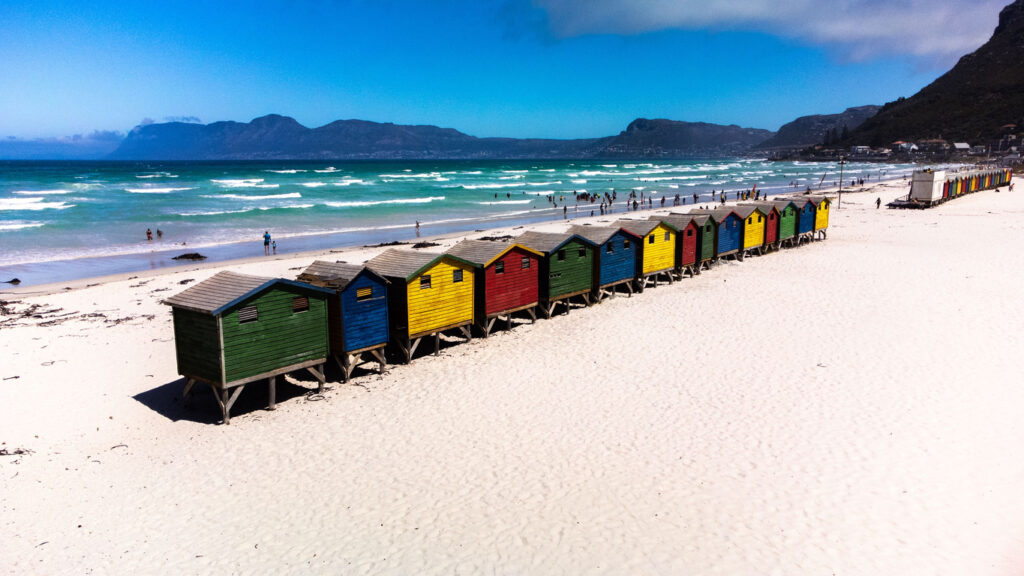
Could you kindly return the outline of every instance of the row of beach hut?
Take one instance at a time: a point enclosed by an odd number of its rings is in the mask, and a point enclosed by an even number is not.
[[[227,424],[234,401],[248,383],[268,380],[270,408],[275,406],[276,377],[305,368],[317,379],[320,391],[325,383],[325,365],[333,357],[347,382],[356,366],[375,362],[383,373],[388,351],[401,362],[410,363],[421,343],[432,341],[435,355],[443,332],[471,339],[475,332],[487,338],[500,321],[511,327],[513,315],[534,322],[538,315],[548,319],[560,309],[567,314],[573,303],[586,306],[621,293],[629,294],[699,273],[720,259],[738,259],[825,237],[831,201],[823,196],[802,196],[650,217],[646,220],[619,220],[607,226],[573,226],[563,233],[527,232],[508,241],[463,240],[442,254],[390,248],[362,265],[316,261],[293,280],[257,277],[224,271],[164,301],[172,308],[178,371],[185,379],[185,397],[201,382],[212,387]]]
[[[914,171],[912,178],[911,189],[906,199],[898,200],[889,204],[890,207],[901,208],[911,207],[926,208],[957,198],[965,194],[997,188],[1011,184],[1012,170],[1007,168],[958,172],[950,172],[929,169]]]

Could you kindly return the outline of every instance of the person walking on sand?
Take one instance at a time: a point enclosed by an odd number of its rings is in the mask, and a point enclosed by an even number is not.
[[[270,255],[270,250],[271,236],[267,230],[263,236],[265,255]]]
[[[876,209],[879,209],[880,207],[881,202],[880,197],[877,197],[876,200]]]

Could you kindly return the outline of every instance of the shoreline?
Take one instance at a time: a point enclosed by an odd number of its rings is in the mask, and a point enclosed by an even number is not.
[[[0,282],[17,277],[22,282],[17,286],[0,284],[0,294],[51,293],[67,286],[82,286],[101,278],[119,278],[134,275],[149,277],[153,273],[200,269],[210,266],[279,257],[289,258],[348,251],[388,242],[417,242],[450,235],[502,229],[510,227],[541,226],[563,222],[586,223],[591,218],[630,218],[634,214],[650,215],[673,210],[683,211],[702,206],[718,206],[717,202],[702,201],[696,204],[647,208],[619,211],[625,202],[616,203],[616,211],[594,216],[580,215],[591,210],[598,213],[598,205],[581,205],[578,212],[569,212],[566,219],[558,218],[559,208],[540,207],[536,212],[550,212],[550,216],[519,214],[504,218],[500,216],[468,219],[462,224],[451,225],[431,234],[421,233],[439,227],[425,222],[418,236],[414,226],[355,232],[333,232],[292,235],[285,233],[273,234],[274,239],[289,240],[289,249],[280,246],[280,253],[268,257],[261,254],[243,255],[250,252],[258,252],[261,247],[259,240],[193,246],[185,245],[144,252],[74,258],[20,264],[0,265]],[[854,190],[844,189],[844,193],[857,193],[862,190],[900,180],[901,175],[890,178],[868,182]],[[201,263],[192,261],[180,263],[173,260],[174,256],[197,251],[208,258]],[[811,194],[836,194],[838,187],[814,190]],[[770,197],[799,195],[805,192],[795,189],[790,192],[780,192]],[[734,199],[727,199],[726,205],[736,204]]]

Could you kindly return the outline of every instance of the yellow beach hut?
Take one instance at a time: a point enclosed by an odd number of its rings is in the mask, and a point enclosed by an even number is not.
[[[827,236],[826,232],[829,224],[829,220],[830,206],[831,202],[829,198],[824,196],[812,196],[807,199],[815,206],[816,210],[814,226],[814,230],[820,239],[825,239]]]
[[[672,225],[662,221],[646,220],[618,220],[611,227],[619,228],[639,238],[640,256],[637,275],[639,289],[643,289],[650,281],[656,287],[658,277],[664,276],[671,284],[676,263],[675,254],[676,235],[677,231]]]
[[[390,282],[388,293],[388,311],[391,340],[399,349],[406,363],[410,362],[423,337],[434,336],[434,354],[438,354],[441,332],[458,329],[467,340],[471,339],[470,328],[474,321],[474,265],[450,254],[436,254],[405,250],[389,249],[366,262],[366,266]]]
[[[762,254],[765,241],[765,236],[767,219],[767,215],[760,207],[749,205],[739,205],[733,210],[739,215],[743,222],[742,248],[741,253],[744,254],[753,253]]]

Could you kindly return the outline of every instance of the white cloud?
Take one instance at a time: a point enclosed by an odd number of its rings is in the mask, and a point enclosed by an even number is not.
[[[999,11],[1008,0],[818,0],[587,0],[533,0],[534,4],[546,12],[552,32],[562,38],[592,34],[617,34],[628,35],[667,29],[749,30],[763,32],[837,50],[847,58],[860,60],[882,55],[896,54],[944,60],[954,59],[977,48],[989,38],[997,23]]]

